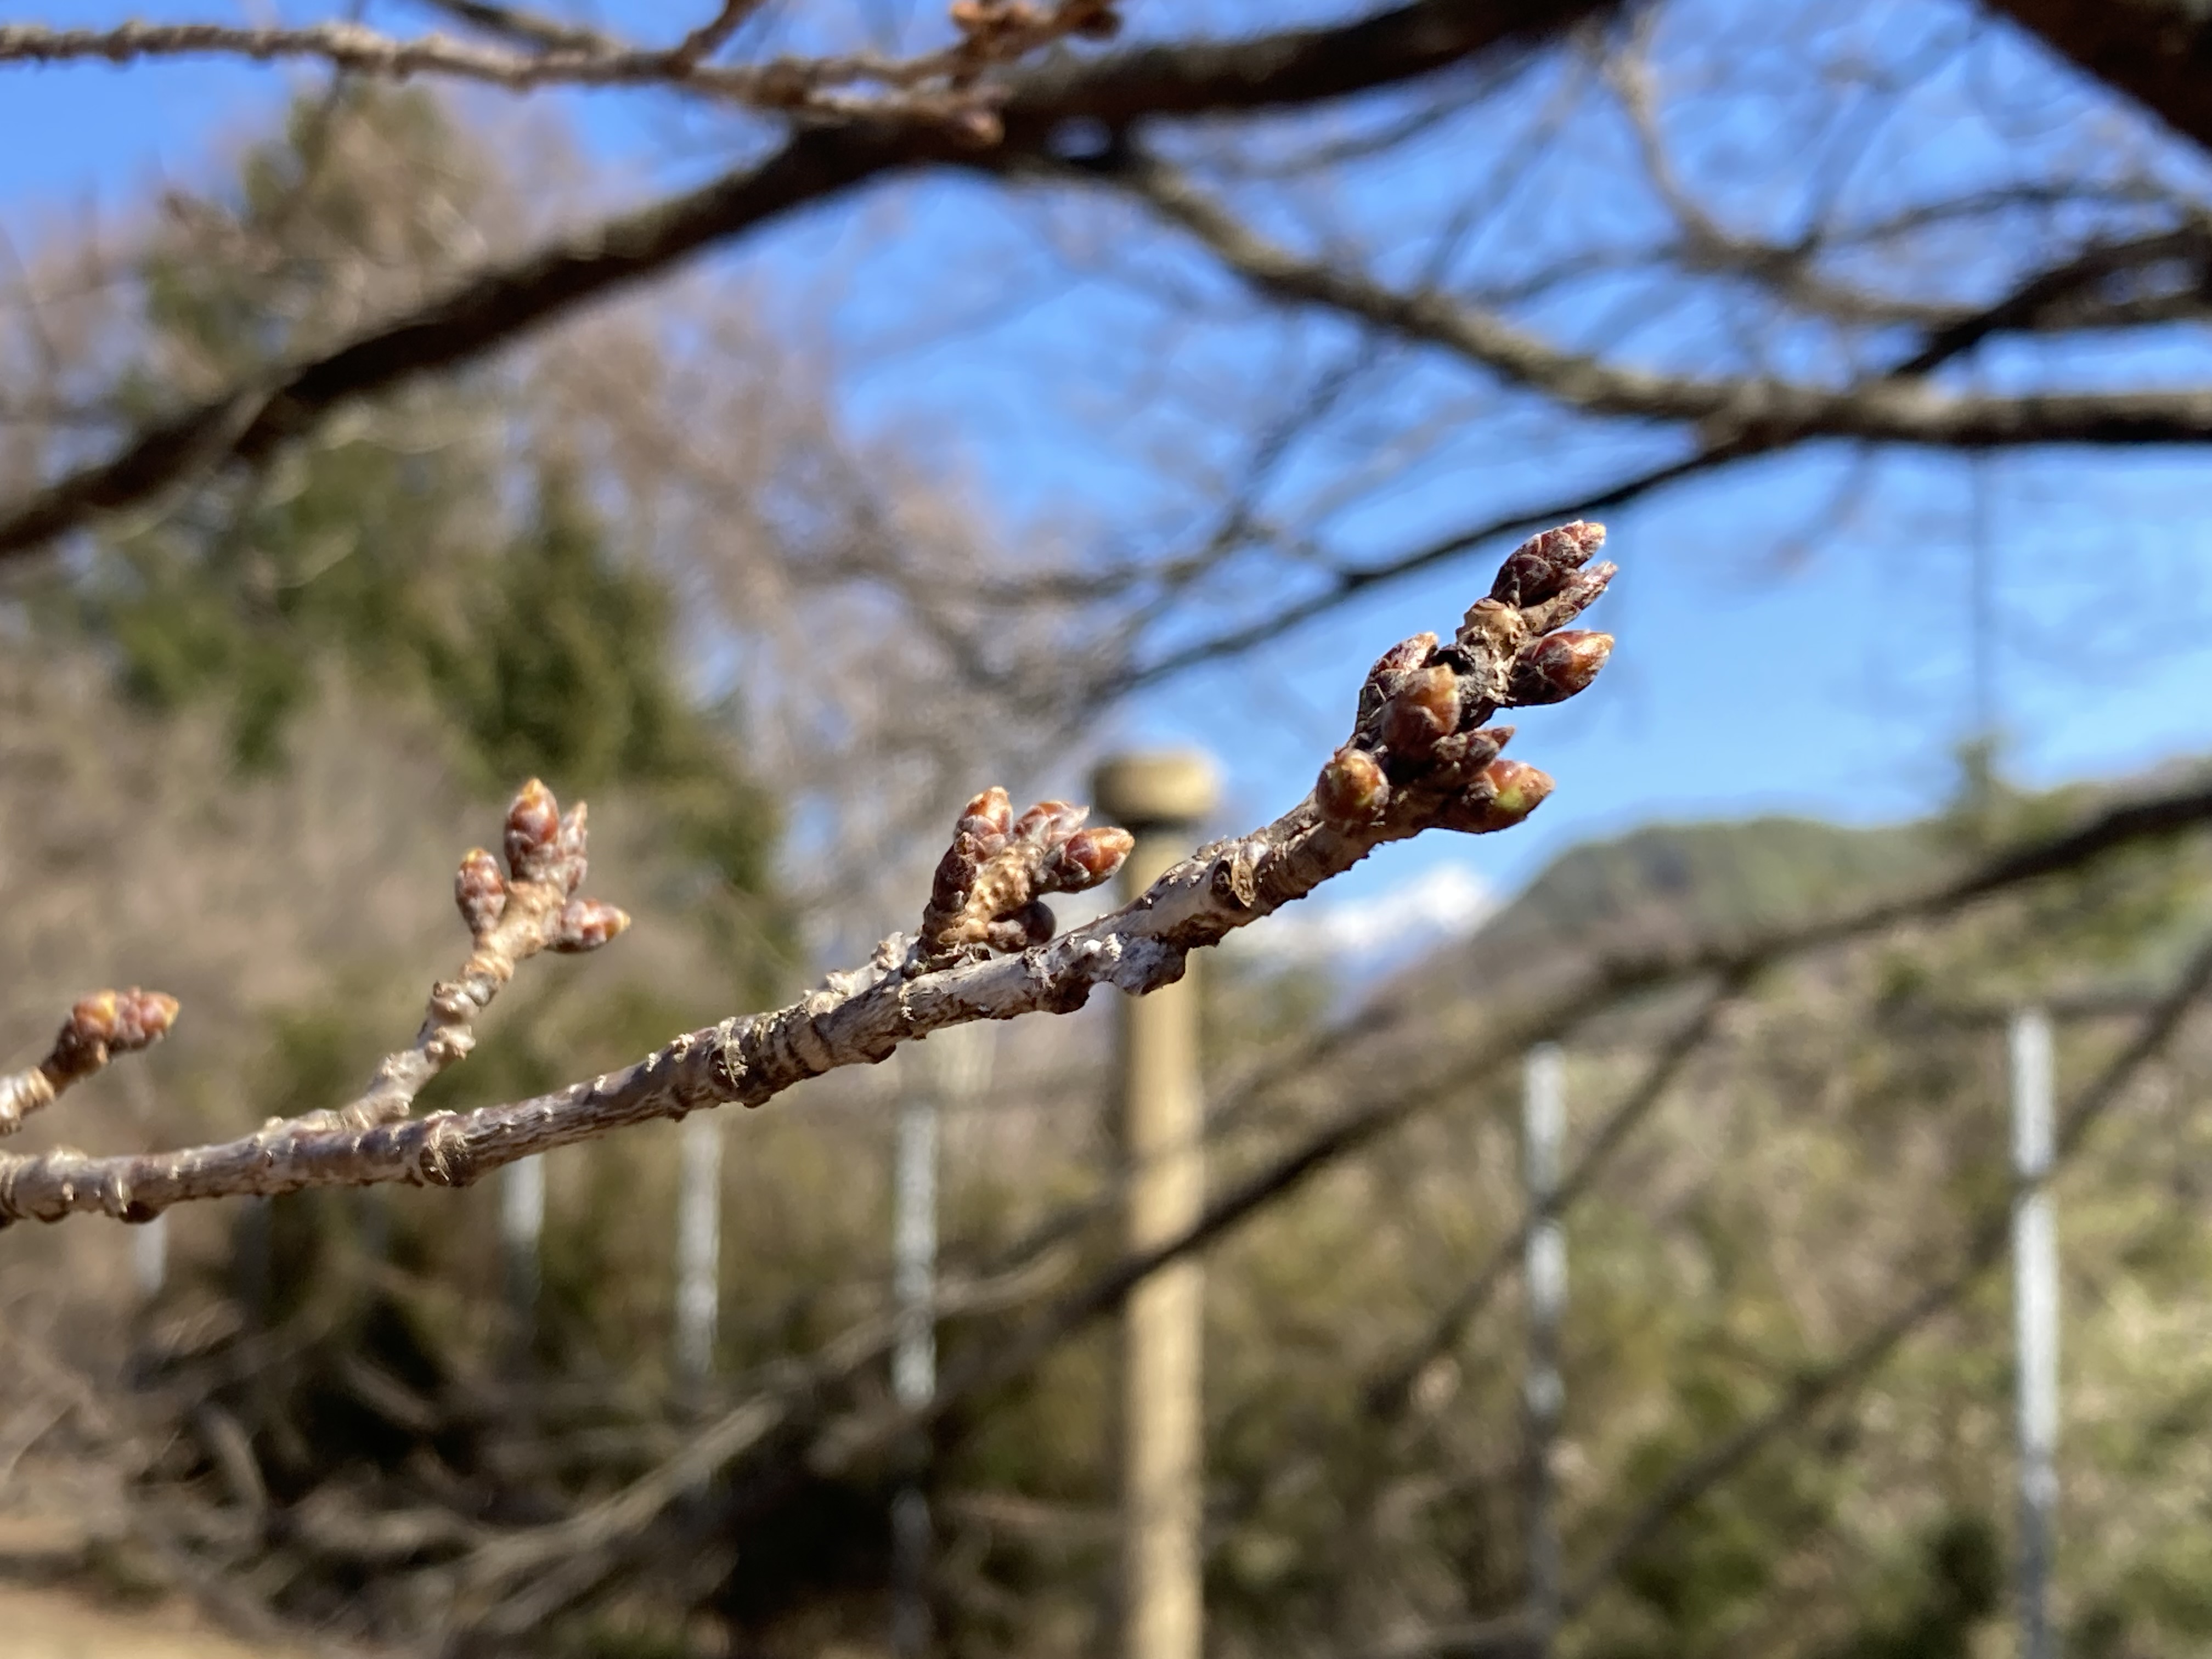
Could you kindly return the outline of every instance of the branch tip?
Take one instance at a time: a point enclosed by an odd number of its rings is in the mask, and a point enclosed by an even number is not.
[[[102,1070],[116,1054],[143,1050],[161,1040],[172,1029],[181,1006],[173,995],[133,988],[126,991],[102,990],[79,1000],[70,1010],[46,1057],[33,1068],[0,1078],[0,1136],[16,1131],[28,1115],[52,1103],[63,1091]]]

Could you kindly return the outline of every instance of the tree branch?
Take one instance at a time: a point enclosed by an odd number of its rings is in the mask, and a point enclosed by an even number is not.
[[[1677,951],[1598,964],[1563,991],[1431,1062],[1416,1076],[1314,1131],[1286,1152],[1212,1200],[1194,1226],[1156,1249],[1115,1261],[1009,1331],[977,1347],[924,1407],[860,1413],[826,1421],[795,1398],[827,1373],[811,1364],[793,1387],[766,1397],[776,1408],[764,1418],[750,1400],[667,1462],[688,1473],[684,1491],[747,1458],[738,1504],[756,1522],[794,1492],[805,1470],[836,1475],[927,1430],[953,1440],[986,1399],[1018,1381],[1059,1346],[1117,1310],[1133,1290],[1165,1266],[1206,1248],[1304,1186],[1305,1179],[1518,1057],[1532,1042],[1559,1038],[1601,1010],[1662,985],[1717,972],[1717,1002],[1735,975],[1711,963],[1738,962],[1745,976],[1766,962],[1884,930],[2090,863],[2106,852],[2212,822],[2212,783],[2118,804],[2066,830],[2008,850],[1918,891],[1753,941],[1693,940]],[[617,1564],[601,1553],[476,1613],[487,1631],[519,1630],[588,1590]],[[514,1533],[513,1553],[496,1549],[460,1575],[473,1588],[496,1596],[510,1563],[537,1571],[559,1553]],[[1285,1075],[1309,1073],[1325,1053],[1343,1047],[1348,1029],[1340,1024],[1217,1109],[1217,1116],[1241,1110],[1252,1093]],[[1508,1620],[1440,1633],[1405,1652],[1481,1652],[1520,1627]],[[1609,1119],[1598,1142],[1615,1145],[1663,1080],[1656,1065]],[[1048,1223],[1003,1270],[1012,1274],[1069,1236],[1071,1222]],[[608,1517],[621,1516],[620,1536],[635,1541],[652,1516],[624,1499],[611,1499]],[[1674,1048],[1694,1043],[1702,1019],[1678,1030]],[[653,1492],[667,1492],[671,1483],[649,1476]],[[1098,1206],[1089,1203],[1071,1212],[1078,1220]],[[784,1437],[803,1429],[796,1450]],[[608,1541],[594,1527],[595,1547]]]
[[[502,32],[527,29],[537,43],[525,50],[480,45],[435,34],[404,40],[344,20],[295,27],[127,22],[107,28],[60,29],[36,24],[0,24],[0,62],[46,64],[96,59],[120,66],[147,59],[218,55],[264,63],[309,59],[350,74],[403,80],[427,75],[456,78],[521,93],[549,86],[651,87],[776,112],[826,118],[906,115],[946,121],[987,110],[998,91],[978,82],[980,74],[1074,34],[1112,32],[1111,0],[1058,0],[1048,9],[994,5],[954,10],[959,38],[950,46],[902,59],[870,53],[780,58],[760,64],[717,65],[708,61],[753,9],[749,0],[736,0],[667,51],[630,47],[588,32],[548,30],[509,15],[498,18]],[[874,87],[877,94],[855,94],[854,87]]]
[[[17,1132],[27,1116],[52,1103],[64,1091],[102,1070],[114,1055],[144,1049],[167,1034],[179,1010],[175,998],[134,988],[127,992],[103,991],[80,1000],[72,1008],[46,1056],[33,1067],[0,1077],[0,1137]]]
[[[301,436],[341,402],[378,394],[417,375],[463,365],[578,306],[658,275],[683,258],[873,179],[971,156],[975,138],[938,122],[872,119],[796,134],[771,156],[692,191],[607,220],[463,280],[440,299],[137,432],[108,459],[82,467],[0,511],[0,562],[32,550],[101,514],[140,503],[228,459],[252,460]],[[1052,61],[1006,77],[1001,118],[1009,147],[1049,146],[1066,122],[1092,119],[1121,125],[1145,117],[1222,114],[1306,105],[1397,84],[1493,48],[1542,40],[1579,19],[1608,10],[1607,0],[1418,0],[1336,27],[1292,30],[1241,40],[1151,46],[1090,59]]]
[[[1505,380],[1586,413],[1695,424],[1710,443],[1749,442],[1765,448],[1813,436],[1844,437],[1964,447],[2058,443],[2131,444],[2199,442],[2212,437],[2212,387],[2115,393],[2033,392],[2000,397],[1940,392],[1919,378],[1882,378],[1836,389],[1772,379],[1678,375],[1619,365],[1553,345],[1499,314],[1464,305],[1439,291],[1397,291],[1343,264],[1302,255],[1264,237],[1199,191],[1186,177],[1154,158],[1121,151],[1095,163],[1060,168],[1063,176],[1091,178],[1126,190],[1183,228],[1259,291],[1285,301],[1334,310],[1406,337],[1442,348]]]
[[[550,939],[555,949],[603,941],[627,919],[572,896],[584,871],[581,808],[564,823],[542,785],[525,789],[507,818],[510,877],[495,907],[496,872],[482,852],[464,860],[457,896],[479,947],[459,982],[438,988],[423,1033],[347,1112],[280,1120],[240,1139],[162,1153],[93,1159],[66,1147],[31,1158],[0,1158],[0,1223],[94,1211],[141,1222],[183,1200],[384,1182],[464,1186],[502,1164],[633,1124],[729,1103],[759,1104],[811,1076],[888,1057],[900,1045],[953,1024],[1079,1008],[1103,984],[1137,995],[1181,978],[1188,956],[1310,891],[1383,844],[1438,828],[1486,834],[1519,823],[1550,793],[1550,779],[1499,755],[1512,731],[1483,725],[1498,708],[1556,702],[1587,687],[1610,652],[1610,637],[1562,628],[1602,593],[1614,568],[1589,562],[1604,532],[1579,522],[1534,538],[1507,558],[1491,594],[1471,607],[1450,644],[1422,634],[1385,653],[1364,683],[1354,732],[1323,768],[1310,797],[1263,829],[1206,847],[1167,872],[1130,906],[1056,939],[1039,894],[1096,884],[1117,866],[1130,844],[1118,831],[1083,830],[1078,811],[1048,801],[1012,823],[1002,792],[987,792],[963,815],[933,890],[920,940],[894,934],[867,963],[788,1007],[691,1032],[625,1069],[518,1103],[402,1118],[418,1084],[465,1051],[470,1022],[525,945]]]
[[[1134,1289],[1164,1267],[1205,1249],[1299,1188],[1311,1177],[1462,1091],[1471,1080],[1518,1059],[1534,1042],[1561,1039],[1588,1018],[1632,996],[1701,977],[1738,981],[1784,958],[1874,934],[1907,921],[1937,918],[2017,886],[2083,866],[2112,850],[2212,823],[2212,780],[2200,780],[2183,790],[2121,802],[2067,830],[2002,851],[1944,879],[1857,908],[1748,938],[1707,938],[1600,960],[1554,994],[1497,1019],[1472,1042],[1437,1057],[1419,1073],[1315,1128],[1283,1152],[1209,1198],[1205,1212],[1182,1234],[1114,1262],[948,1376],[936,1398],[920,1407],[856,1415],[823,1426],[807,1449],[810,1466],[824,1474],[844,1470],[900,1443],[906,1435],[956,1420],[974,1402],[1017,1381],[1060,1344],[1119,1309]],[[1348,1033],[1341,1027],[1326,1032],[1269,1073],[1273,1078],[1310,1072],[1316,1055],[1344,1046]]]

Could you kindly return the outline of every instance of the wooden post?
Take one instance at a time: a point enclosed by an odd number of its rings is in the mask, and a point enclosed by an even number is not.
[[[2055,1544],[2055,1511],[2058,1491],[2055,1460],[2058,1419],[2058,1286],[2055,1220],[2047,1185],[2053,1152],[2053,1041],[2048,1017],[2040,1008],[2016,1012],[2009,1030],[2013,1148],[2016,1185],[2012,1221],[2016,1359],[2016,1419],[2020,1473],[2020,1659],[2054,1659],[2047,1599]]]
[[[1133,1292],[1125,1310],[1122,1395],[1122,1652],[1125,1659],[1200,1659],[1202,1642],[1201,1266],[1188,1258],[1155,1273]],[[1122,1004],[1121,1036],[1124,1156],[1127,1175],[1125,1244],[1132,1252],[1150,1249],[1184,1231],[1200,1218],[1204,1197],[1195,963],[1182,981]],[[1123,894],[1133,896],[1189,849],[1216,800],[1213,768],[1200,754],[1168,753],[1123,757],[1101,768],[1093,793],[1103,817],[1132,830],[1137,842],[1122,871]]]
[[[1563,1058],[1557,1045],[1546,1042],[1531,1049],[1526,1058],[1523,1102],[1523,1174],[1528,1216],[1524,1272],[1528,1323],[1525,1403],[1527,1426],[1527,1612],[1531,1631],[1530,1650],[1539,1656],[1550,1652],[1560,1621],[1561,1564],[1554,1505],[1554,1450],[1563,1409],[1563,1384],[1559,1369],[1559,1333],[1567,1291],[1565,1236],[1556,1205],[1565,1130]]]
[[[721,1125],[716,1114],[702,1110],[684,1119],[680,1144],[677,1225],[677,1277],[674,1358],[678,1377],[689,1386],[702,1383],[712,1375],[719,1316],[721,1198]]]

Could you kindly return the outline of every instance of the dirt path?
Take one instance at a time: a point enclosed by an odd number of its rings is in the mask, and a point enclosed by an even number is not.
[[[295,1659],[291,1650],[247,1645],[218,1632],[184,1607],[149,1610],[109,1610],[69,1592],[0,1585],[0,1651],[9,1659]]]

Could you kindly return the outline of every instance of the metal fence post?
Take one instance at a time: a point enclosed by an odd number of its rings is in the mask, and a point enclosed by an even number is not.
[[[720,1258],[722,1127],[715,1113],[696,1112],[684,1121],[679,1152],[674,1358],[678,1376],[686,1383],[700,1384],[712,1375],[718,1328]]]
[[[506,1294],[517,1364],[525,1363],[534,1344],[541,1277],[540,1249],[545,1206],[545,1177],[543,1156],[533,1156],[507,1164],[501,1175],[501,1239]]]
[[[168,1217],[164,1212],[131,1230],[131,1255],[134,1283],[141,1304],[149,1304],[158,1299],[165,1287],[167,1267]]]
[[[976,1097],[988,1086],[994,1033],[988,1026],[969,1025],[939,1030],[908,1054],[902,1071],[894,1189],[894,1293],[899,1322],[892,1376],[895,1397],[902,1407],[927,1405],[936,1389],[935,1318],[940,1124],[943,1105]],[[892,1649],[896,1659],[917,1659],[927,1650],[931,1632],[927,1579],[933,1533],[927,1498],[918,1480],[901,1486],[892,1506],[893,1583]]]
[[[2016,1184],[2012,1220],[2020,1504],[2019,1581],[2021,1659],[2054,1659],[2047,1600],[2055,1543],[2055,1511],[2058,1491],[2055,1460],[2058,1419],[2058,1285],[2055,1221],[2048,1185],[2053,1152],[2054,1056],[2051,1028],[2044,1010],[2026,1008],[2014,1015],[2008,1033],[2013,1155]]]
[[[1527,1613],[1531,1629],[1531,1651],[1541,1655],[1550,1651],[1561,1619],[1561,1563],[1554,1504],[1554,1450],[1564,1402],[1559,1363],[1559,1334],[1567,1290],[1564,1230],[1556,1208],[1565,1121],[1563,1054],[1556,1044],[1544,1043],[1531,1049],[1525,1059],[1523,1099],[1523,1176],[1528,1215],[1524,1271],[1528,1326],[1525,1382],[1527,1510]]]

